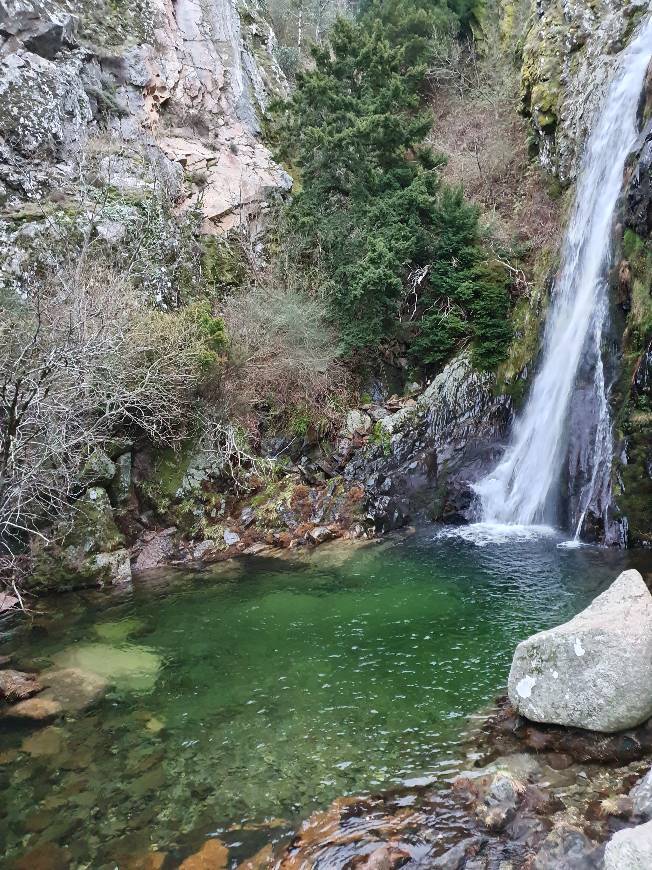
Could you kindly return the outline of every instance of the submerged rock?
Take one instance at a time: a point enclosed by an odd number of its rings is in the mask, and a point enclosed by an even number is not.
[[[617,832],[606,845],[604,856],[604,870],[648,870],[652,865],[652,821],[645,824]]]
[[[10,669],[0,671],[0,699],[10,703],[21,701],[41,691],[43,687],[35,674],[25,673]]]
[[[396,845],[386,844],[376,849],[367,857],[363,857],[361,861],[351,862],[351,865],[359,870],[393,870],[402,866],[411,860],[410,854]]]
[[[49,726],[44,729],[37,732],[24,739],[20,749],[34,757],[46,757],[60,754],[63,748],[66,737],[65,733],[62,729],[55,726]]]
[[[133,616],[116,621],[110,621],[96,624],[94,627],[95,634],[103,641],[114,644],[124,643],[132,634],[136,634],[143,631],[145,625],[143,621],[137,617]]]
[[[148,691],[154,688],[162,661],[156,653],[145,647],[134,645],[124,645],[119,648],[100,643],[72,645],[54,656],[54,661],[60,668],[77,670],[81,672],[90,672],[94,676],[99,676],[120,689],[131,691]]]
[[[183,861],[180,866],[180,870],[224,870],[228,865],[228,849],[219,839],[209,839],[200,850]]]
[[[509,699],[520,714],[537,722],[563,725],[604,732],[613,732],[637,726],[652,716],[652,598],[639,572],[630,570],[622,573],[607,591],[596,598],[588,608],[565,624],[537,634],[520,643],[515,653],[509,677]]]
[[[68,848],[59,846],[56,842],[43,842],[16,860],[12,865],[15,870],[67,870],[70,866],[72,858],[72,854]]]
[[[51,699],[60,704],[66,712],[76,713],[86,709],[102,697],[105,693],[109,685],[107,680],[98,674],[76,668],[66,668],[48,671],[42,674],[43,681],[48,687],[43,693],[42,697]]]
[[[41,722],[47,721],[55,718],[63,713],[63,708],[61,704],[54,700],[37,696],[20,702],[8,708],[4,712],[5,716],[11,718],[29,720]]]
[[[542,843],[533,865],[534,870],[596,870],[600,867],[601,847],[594,843],[580,829],[565,823],[556,826]]]

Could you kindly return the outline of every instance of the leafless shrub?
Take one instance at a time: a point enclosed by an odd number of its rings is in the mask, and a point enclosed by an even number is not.
[[[123,276],[116,275],[106,263],[90,263],[87,259],[68,271],[62,271],[47,284],[36,283],[24,303],[4,312],[0,327],[0,552],[13,555],[30,535],[47,537],[47,527],[66,513],[71,500],[79,493],[82,470],[92,452],[118,432],[128,432],[168,447],[180,443],[194,424],[194,410],[198,386],[207,359],[201,324],[190,309],[183,315],[158,311],[144,306]]]
[[[332,395],[345,385],[344,373],[337,364],[338,349],[336,337],[328,324],[324,307],[320,301],[309,297],[296,288],[265,282],[226,300],[223,314],[230,341],[230,363],[224,379],[226,403],[232,417],[244,419],[249,428],[256,428],[256,417],[275,416],[288,418],[299,408],[326,420],[333,411]]]
[[[434,56],[430,76],[433,93],[432,103],[436,119],[431,138],[432,146],[448,158],[442,175],[448,183],[463,186],[466,194],[481,206],[485,225],[494,241],[503,246],[536,244],[537,249],[555,244],[559,224],[558,205],[548,194],[543,173],[532,161],[528,153],[528,124],[519,114],[519,90],[518,71],[496,23],[487,22],[483,28],[483,39],[479,44],[471,40],[461,43],[453,39],[442,41]]]

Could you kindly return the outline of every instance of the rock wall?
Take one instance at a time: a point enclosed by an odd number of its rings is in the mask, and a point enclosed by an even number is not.
[[[523,109],[531,118],[535,143],[542,163],[565,184],[572,182],[576,174],[578,161],[593,118],[603,96],[618,53],[626,44],[647,8],[647,2],[640,0],[535,0],[533,11],[533,22],[525,38],[522,73],[522,89]]]
[[[273,160],[260,138],[259,115],[271,95],[285,92],[285,80],[273,57],[274,38],[256,3],[235,4],[234,0],[154,0],[131,5],[129,0],[109,6],[48,0],[1,0],[0,5],[0,202],[5,240],[16,231],[11,219],[22,212],[25,202],[41,202],[54,192],[67,191],[74,198],[88,178],[83,175],[89,149],[98,154],[100,180],[128,196],[143,186],[143,178],[153,166],[180,210],[197,204],[204,215],[206,232],[222,232],[237,222],[255,218],[273,190],[288,191],[292,180]]]
[[[474,498],[471,486],[491,468],[497,459],[499,445],[506,436],[511,418],[512,402],[510,397],[496,390],[496,377],[491,374],[478,372],[472,367],[468,355],[463,353],[454,359],[440,372],[420,395],[393,413],[379,418],[366,450],[357,452],[346,465],[343,472],[345,479],[357,482],[364,490],[366,497],[366,515],[378,532],[401,526],[420,515],[439,521],[461,523],[474,519]]]
[[[652,547],[652,225],[652,120],[648,119],[651,88],[647,88],[648,97],[642,109],[643,130],[631,158],[627,173],[623,202],[621,249],[622,255],[613,276],[616,315],[621,332],[621,374],[615,388],[612,406],[615,420],[615,460],[613,476],[613,487],[617,509],[627,518],[629,543],[637,546]]]

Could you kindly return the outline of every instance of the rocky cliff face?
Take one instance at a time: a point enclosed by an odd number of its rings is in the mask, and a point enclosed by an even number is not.
[[[25,203],[43,203],[63,193],[74,199],[90,180],[87,170],[92,161],[96,181],[129,198],[157,179],[180,210],[196,205],[202,210],[205,232],[221,232],[237,222],[255,218],[272,190],[287,191],[291,185],[288,175],[275,164],[259,136],[259,115],[271,94],[284,92],[285,80],[273,57],[274,37],[255,3],[235,5],[234,0],[157,0],[106,5],[47,0],[2,0],[0,7],[0,201],[5,239],[17,233],[12,219],[25,214]]]
[[[525,38],[522,78],[522,94],[524,110],[531,116],[534,136],[542,163],[565,184],[574,180],[580,155],[593,117],[603,96],[619,51],[624,47],[647,8],[647,3],[642,0],[536,0],[533,11],[534,21]]]
[[[512,410],[512,399],[496,390],[496,376],[475,371],[465,353],[450,362],[433,380],[421,395],[392,414],[382,417],[376,425],[375,436],[365,451],[357,454],[349,461],[343,472],[345,479],[358,482],[366,494],[366,515],[377,531],[386,531],[399,526],[418,515],[445,522],[464,523],[474,518],[474,500],[472,485],[489,470],[497,458],[497,446],[507,434]]]

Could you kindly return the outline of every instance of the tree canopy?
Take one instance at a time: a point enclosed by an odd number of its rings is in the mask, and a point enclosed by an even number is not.
[[[434,120],[429,107],[428,67],[435,41],[458,29],[468,10],[420,0],[373,0],[364,4],[356,20],[337,20],[326,44],[313,48],[313,67],[297,75],[297,85],[289,99],[274,109],[280,155],[293,169],[300,182],[287,216],[304,245],[298,256],[305,261],[320,257],[326,276],[323,289],[347,353],[363,352],[399,340],[418,364],[439,365],[464,343],[471,343],[476,363],[490,368],[503,357],[510,335],[506,274],[486,255],[481,239],[478,210],[466,201],[461,190],[447,188],[440,180],[441,159],[426,144]]]

